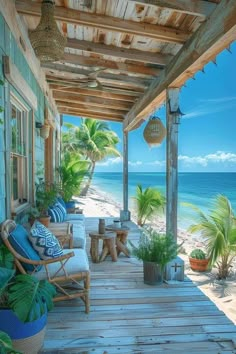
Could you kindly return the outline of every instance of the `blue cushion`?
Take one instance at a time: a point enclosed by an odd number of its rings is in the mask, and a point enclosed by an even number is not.
[[[38,221],[35,221],[32,227],[31,228],[29,236],[28,236],[34,248],[39,254],[40,258],[44,260],[61,256],[63,253],[62,249],[58,240],[47,228]]]
[[[64,200],[60,197],[58,197],[57,200],[66,210],[66,204]]]
[[[12,246],[16,252],[20,254],[22,256],[28,259],[35,260],[41,260],[38,254],[34,249],[29,241],[28,237],[28,233],[25,228],[21,225],[17,224],[16,228],[10,233],[9,237],[9,241]],[[34,271],[35,267],[32,265],[24,263],[25,264],[22,264],[26,270],[30,272]],[[43,266],[38,266],[36,270],[40,270]]]
[[[51,218],[50,222],[63,222],[65,219],[66,215],[66,211],[64,207],[59,203],[55,203],[52,207],[49,207],[48,212],[48,213]]]

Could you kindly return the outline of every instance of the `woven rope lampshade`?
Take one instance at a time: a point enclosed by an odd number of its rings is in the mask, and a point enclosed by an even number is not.
[[[159,118],[157,117],[152,117],[147,124],[144,130],[143,135],[145,140],[151,148],[152,147],[159,146],[162,142],[166,135],[166,129]]]
[[[41,8],[41,17],[40,22],[36,29],[29,32],[29,36],[31,43],[36,55],[40,60],[42,62],[47,62],[60,60],[64,54],[64,50],[66,43],[66,38],[62,35],[57,26],[54,16],[54,0],[43,0]]]

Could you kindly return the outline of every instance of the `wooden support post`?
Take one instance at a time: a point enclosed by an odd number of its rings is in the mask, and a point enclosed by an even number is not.
[[[122,221],[129,221],[130,219],[130,213],[128,209],[128,133],[124,132],[123,133],[123,209],[120,213],[120,217]]]
[[[177,213],[178,191],[178,126],[180,113],[179,106],[179,89],[173,88],[168,88],[167,91],[166,105],[167,109],[166,111],[167,117],[167,134],[166,167],[166,197],[167,201],[166,220],[166,227],[167,233],[171,233],[177,242]]]

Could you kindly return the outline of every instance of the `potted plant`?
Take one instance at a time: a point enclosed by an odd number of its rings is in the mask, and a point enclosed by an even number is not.
[[[58,186],[54,183],[48,183],[44,181],[40,181],[40,182],[36,184],[36,210],[38,211],[39,217],[38,216],[39,221],[47,227],[48,226],[50,221],[50,217],[48,214],[48,210],[49,206],[51,206],[55,203],[58,192]]]
[[[130,242],[132,249],[132,254],[138,259],[143,261],[144,277],[144,283],[151,285],[162,283],[163,281],[164,270],[167,263],[174,259],[177,255],[178,247],[175,241],[171,235],[161,234],[151,228],[144,228],[140,237],[140,239],[137,247]]]
[[[22,351],[24,353],[37,353],[42,346],[47,318],[47,312],[53,308],[53,298],[56,293],[55,287],[46,280],[39,280],[31,274],[20,274],[16,275],[15,270],[10,269],[12,262],[12,257],[6,247],[2,245],[0,251],[0,330],[8,334],[12,340],[13,346],[14,349]],[[7,353],[11,351],[6,351]]]
[[[205,253],[202,249],[197,248],[193,250],[192,250],[189,256],[189,260],[191,269],[195,271],[202,272],[206,271],[208,267],[209,259],[206,258],[206,254]]]

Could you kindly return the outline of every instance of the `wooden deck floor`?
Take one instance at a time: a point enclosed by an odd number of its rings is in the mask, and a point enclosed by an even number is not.
[[[193,354],[206,353],[236,353],[236,326],[188,279],[177,284],[164,284],[160,286],[148,286],[143,283],[142,265],[135,259],[120,255],[117,262],[112,262],[109,256],[103,263],[95,264],[91,263],[91,313],[86,315],[80,300],[76,300],[57,303],[53,311],[49,315],[43,353],[78,353],[89,354],[164,353],[189,353]],[[98,219],[89,217],[86,221],[87,231],[96,230]],[[130,223],[131,229],[128,237],[132,240],[138,239],[139,232],[136,226]],[[88,239],[88,249],[91,240]]]

